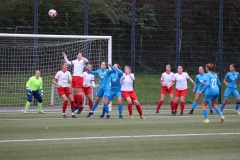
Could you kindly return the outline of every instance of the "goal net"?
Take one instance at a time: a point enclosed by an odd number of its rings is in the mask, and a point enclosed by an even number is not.
[[[78,52],[83,52],[85,56],[93,66],[93,70],[99,69],[101,61],[106,61],[111,63],[112,59],[112,40],[111,36],[90,36],[46,35],[24,34],[0,34],[0,86],[0,112],[17,111],[22,111],[24,108],[27,100],[26,93],[26,83],[31,76],[33,76],[36,70],[40,70],[43,81],[44,94],[43,99],[43,109],[48,110],[52,110],[61,109],[62,99],[57,95],[56,88],[52,83],[53,76],[60,70],[61,64],[61,60],[63,59],[62,52],[65,52],[70,60],[76,59]],[[29,111],[37,111],[37,101],[33,100]],[[72,73],[73,68],[69,66],[68,70]],[[98,84],[97,76],[95,76],[95,83]],[[93,96],[97,95],[94,90]],[[88,108],[87,100],[86,102],[87,108]]]

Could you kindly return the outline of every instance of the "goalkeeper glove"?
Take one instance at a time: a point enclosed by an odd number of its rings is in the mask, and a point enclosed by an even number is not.
[[[44,93],[43,89],[41,89],[41,90],[41,94],[43,97]]]
[[[26,88],[27,92],[31,93],[33,91],[28,87]]]

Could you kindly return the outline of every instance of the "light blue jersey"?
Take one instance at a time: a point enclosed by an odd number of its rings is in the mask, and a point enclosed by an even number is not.
[[[198,86],[198,89],[196,93],[198,94],[203,88],[205,84],[204,83],[205,73],[201,74],[198,74],[196,77],[194,85],[194,89],[195,91]]]
[[[236,89],[237,88],[237,84],[236,83],[239,78],[239,73],[238,72],[232,73],[233,72],[228,72],[225,77],[225,78],[229,84],[230,85],[225,86],[228,88],[231,88]]]
[[[237,81],[239,78],[239,74],[238,72],[232,73],[233,72],[228,72],[225,77],[226,81],[227,79],[228,85],[226,87],[224,94],[224,99],[226,100],[230,97],[231,93],[235,98],[239,98],[239,93],[237,89]]]
[[[123,71],[118,69],[116,69],[117,71],[111,74],[111,79],[110,77],[111,81],[111,87],[114,88],[121,88],[121,86],[120,81],[123,74]]]
[[[94,75],[98,75],[99,79],[99,89],[106,90],[110,89],[111,87],[110,82],[111,78],[110,80],[111,76],[110,75],[116,71],[115,68],[114,68],[111,66],[110,65],[111,69],[107,69],[103,70],[101,69],[94,71],[89,70],[91,69],[87,69],[89,72],[90,73]]]
[[[120,81],[123,74],[123,71],[118,69],[116,69],[117,71],[111,74],[111,79],[110,77],[111,81],[111,91],[110,98],[112,101],[115,95],[116,95],[117,98],[122,97],[121,92],[121,86]]]
[[[202,90],[203,91],[205,95],[204,100],[208,101],[208,102],[212,100],[216,100],[219,94],[219,88],[221,85],[220,81],[219,80],[218,75],[216,73],[208,72],[205,77],[204,82],[206,83]]]

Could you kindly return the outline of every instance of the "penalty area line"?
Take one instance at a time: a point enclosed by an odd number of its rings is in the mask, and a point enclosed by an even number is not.
[[[204,133],[202,134],[178,134],[156,135],[141,135],[123,136],[114,136],[96,137],[91,137],[67,138],[58,138],[40,139],[32,139],[8,140],[0,140],[0,143],[19,142],[33,142],[50,141],[57,141],[74,140],[85,140],[102,139],[113,139],[130,138],[145,138],[162,137],[179,137],[196,136],[211,136],[228,135],[240,135],[240,133]]]

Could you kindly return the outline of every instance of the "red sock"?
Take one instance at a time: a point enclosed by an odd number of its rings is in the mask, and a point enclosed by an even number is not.
[[[163,101],[160,100],[157,105],[156,111],[160,111],[158,110],[160,109],[163,102]]]
[[[74,112],[75,105],[74,101],[69,102],[71,103],[71,111]]]
[[[75,107],[76,106],[78,106],[78,95],[74,95],[73,99],[74,98]]]
[[[174,106],[174,102],[172,102],[170,103],[171,107],[171,111],[173,112],[174,108],[173,110]]]
[[[64,100],[62,107],[62,113],[65,114],[68,102],[68,100]]]
[[[91,110],[93,105],[93,101],[91,99],[89,102],[90,111]]]
[[[176,113],[178,108],[178,103],[173,103],[175,104],[174,107]]]
[[[181,111],[182,113],[184,111],[185,103],[183,102],[180,103]]]
[[[132,104],[128,104],[128,107],[129,115],[132,116]]]
[[[136,107],[138,111],[140,116],[142,116],[142,110],[140,105],[136,105]]]
[[[82,103],[82,95],[78,95],[79,108],[83,108]]]

